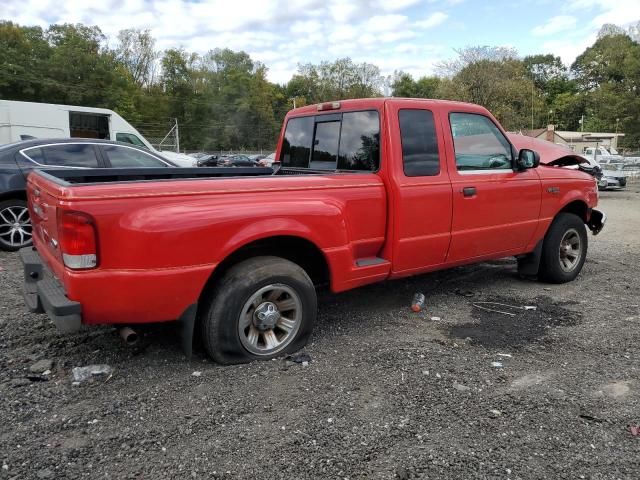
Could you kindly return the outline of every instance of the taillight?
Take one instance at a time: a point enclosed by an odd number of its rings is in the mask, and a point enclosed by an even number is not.
[[[58,222],[59,244],[65,266],[72,269],[90,269],[97,267],[97,238],[95,226],[93,219],[89,216],[83,213],[58,210]]]

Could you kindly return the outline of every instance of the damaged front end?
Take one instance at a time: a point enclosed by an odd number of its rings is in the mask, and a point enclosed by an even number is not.
[[[607,218],[605,213],[597,209],[592,209],[590,215],[589,220],[586,225],[592,232],[594,236],[601,232],[604,227]]]

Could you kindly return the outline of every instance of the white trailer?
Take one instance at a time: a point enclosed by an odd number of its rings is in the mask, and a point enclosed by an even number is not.
[[[194,166],[192,157],[174,152],[159,152],[132,126],[123,118],[111,109],[16,101],[0,100],[0,145],[36,138],[65,138],[72,137],[104,139],[129,143],[149,149],[165,157],[181,166]]]

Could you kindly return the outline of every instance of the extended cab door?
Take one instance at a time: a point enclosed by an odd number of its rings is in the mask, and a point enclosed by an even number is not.
[[[541,182],[535,169],[513,171],[514,149],[494,120],[480,110],[476,113],[451,111],[443,124],[451,126],[447,132],[447,153],[453,192],[453,217],[451,245],[447,261],[456,262],[483,256],[503,253],[507,256],[516,253],[527,245],[534,234],[538,223],[541,203]]]
[[[393,196],[390,208],[394,212],[393,221],[393,273],[403,275],[428,270],[432,267],[444,263],[450,243],[452,208],[452,192],[444,151],[444,139],[436,113],[427,107],[421,108],[418,103],[410,101],[396,101],[390,103],[387,112],[391,135],[389,148],[391,152],[393,175],[391,185]]]

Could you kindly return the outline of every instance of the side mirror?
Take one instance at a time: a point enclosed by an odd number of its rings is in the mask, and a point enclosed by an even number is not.
[[[521,149],[519,152],[518,157],[516,161],[516,170],[521,171],[532,168],[537,168],[540,163],[540,157],[538,153],[532,150],[528,149]]]

